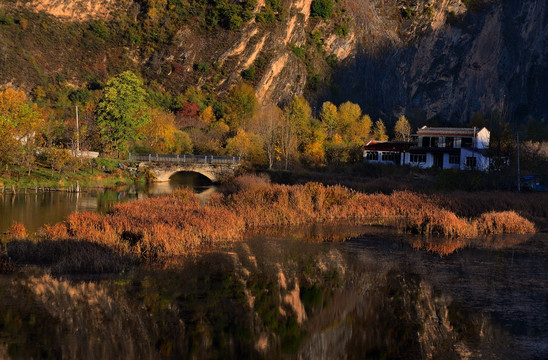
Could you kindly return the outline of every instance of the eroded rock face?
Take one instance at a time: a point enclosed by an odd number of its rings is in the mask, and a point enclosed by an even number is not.
[[[410,38],[408,45],[401,43],[385,49],[380,56],[373,56],[367,45],[339,75],[338,84],[353,84],[341,92],[341,98],[348,97],[362,104],[370,104],[379,110],[377,115],[391,118],[404,113],[422,121],[437,118],[441,121],[466,123],[474,113],[480,111],[484,114],[505,108],[511,118],[521,122],[530,116],[542,119],[547,115],[548,108],[542,97],[546,93],[548,69],[546,39],[548,35],[548,4],[541,0],[523,1],[490,1],[482,7],[467,11],[457,16],[462,9],[455,4],[447,6],[445,12],[434,12],[430,28],[423,35],[413,37],[413,31],[407,34]],[[447,23],[441,18],[449,16]]]
[[[33,11],[46,13],[65,20],[74,21],[80,21],[92,19],[110,19],[112,11],[118,11],[127,9],[132,0],[31,0],[24,3],[27,8]]]

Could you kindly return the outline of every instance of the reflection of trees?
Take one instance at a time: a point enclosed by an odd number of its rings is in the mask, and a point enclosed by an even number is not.
[[[264,235],[259,239],[234,245],[229,251],[209,252],[125,273],[112,279],[90,284],[76,281],[69,283],[45,277],[22,280],[0,295],[0,319],[17,325],[2,331],[17,331],[19,344],[29,346],[21,353],[32,357],[36,348],[29,341],[42,338],[41,351],[63,357],[70,351],[64,343],[68,332],[71,349],[90,349],[89,355],[83,354],[81,358],[96,356],[99,344],[120,341],[120,345],[112,348],[100,347],[108,359],[124,351],[128,354],[141,354],[146,358],[219,358],[263,357],[278,358],[289,354],[301,358],[437,358],[459,358],[459,349],[465,349],[473,354],[491,354],[494,344],[510,344],[503,332],[490,322],[487,317],[465,308],[434,289],[419,275],[379,258],[375,252],[343,253],[340,244],[293,241],[267,241]],[[8,304],[21,304],[8,315]],[[48,245],[60,251],[65,245],[52,243]],[[131,334],[129,339],[122,339],[119,334]],[[85,337],[75,328],[86,329]],[[35,326],[27,321],[33,315]],[[76,253],[77,243],[69,246]]]

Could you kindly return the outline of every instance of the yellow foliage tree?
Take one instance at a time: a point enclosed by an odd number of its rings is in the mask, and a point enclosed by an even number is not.
[[[243,129],[239,129],[234,137],[228,139],[226,147],[228,155],[245,157],[244,158],[249,162],[255,165],[264,165],[266,162],[266,157],[263,148],[263,139],[258,135],[252,132],[247,132]]]
[[[42,128],[44,124],[44,120],[36,105],[29,102],[25,93],[21,90],[16,90],[9,88],[0,92],[0,141],[3,145],[0,145],[2,160],[8,163],[12,163],[28,167],[29,175],[34,162],[35,149],[38,144],[37,141],[40,137]]]
[[[379,141],[386,141],[388,140],[388,136],[386,133],[386,127],[384,123],[381,119],[380,119],[375,122],[375,126],[373,132],[373,138]]]
[[[216,118],[212,107],[211,106],[207,106],[200,114],[200,120],[206,124],[208,125],[216,121]]]
[[[360,106],[349,101],[339,105],[338,112],[338,131],[345,139],[349,139],[352,135],[351,129],[354,129],[356,125],[360,120],[362,113]]]
[[[141,145],[148,151],[159,153],[188,153],[192,152],[192,143],[189,136],[182,131],[178,130],[175,124],[175,116],[171,113],[156,109],[150,109],[150,122],[139,129],[139,132],[142,136]]]
[[[396,140],[403,141],[409,141],[411,130],[411,126],[409,122],[404,115],[401,115],[397,121],[394,128],[395,136]]]
[[[328,135],[330,138],[337,132],[339,121],[338,113],[337,108],[332,102],[327,101],[322,104],[322,108],[319,117],[327,131]]]

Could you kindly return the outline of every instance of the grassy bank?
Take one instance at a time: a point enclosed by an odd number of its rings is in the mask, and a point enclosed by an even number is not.
[[[8,256],[16,263],[31,263],[52,266],[59,272],[101,272],[110,270],[117,271],[127,265],[139,262],[155,262],[169,257],[187,254],[191,252],[225,245],[242,239],[246,231],[266,227],[321,223],[325,224],[347,221],[357,224],[393,226],[410,233],[441,236],[456,239],[466,239],[486,235],[510,233],[530,233],[535,231],[535,225],[513,211],[495,212],[490,211],[472,219],[463,218],[444,208],[437,201],[426,196],[406,191],[395,192],[390,195],[360,193],[341,186],[326,186],[316,183],[289,186],[270,184],[264,179],[251,176],[245,176],[236,179],[232,185],[226,188],[226,194],[214,194],[207,205],[201,206],[197,197],[190,190],[180,190],[169,196],[156,197],[117,205],[108,214],[86,213],[74,213],[64,222],[44,227],[36,239],[29,240],[23,227],[16,223],[11,230],[11,238],[6,247]]]
[[[83,160],[74,165],[71,169],[59,172],[39,164],[31,169],[14,166],[10,166],[0,169],[0,191],[23,191],[27,189],[52,190],[70,190],[75,188],[77,183],[82,188],[103,187],[107,187],[125,184],[131,184],[137,181],[145,181],[142,179],[138,178],[136,174],[126,170],[121,169],[119,165],[125,162],[114,159],[99,158],[91,160]]]

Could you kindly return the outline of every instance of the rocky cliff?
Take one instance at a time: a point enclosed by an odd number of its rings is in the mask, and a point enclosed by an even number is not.
[[[29,91],[44,83],[45,78],[61,79],[76,87],[102,80],[125,68],[137,69],[162,90],[181,93],[190,85],[201,86],[221,95],[241,80],[247,69],[254,68],[246,80],[255,87],[258,99],[283,104],[294,95],[305,93],[317,106],[324,100],[357,102],[368,112],[389,121],[404,113],[417,123],[430,120],[466,123],[475,112],[487,113],[505,107],[512,118],[519,122],[531,117],[543,120],[548,112],[545,96],[548,84],[546,54],[548,4],[543,0],[396,0],[344,0],[335,4],[333,16],[327,19],[311,15],[311,0],[273,2],[261,0],[253,4],[253,16],[234,29],[211,26],[211,19],[206,19],[207,30],[197,25],[201,20],[191,12],[179,24],[166,14],[177,12],[176,1],[105,0],[101,1],[32,0],[28,1],[9,1],[0,7],[20,23],[0,25],[0,83],[24,87]],[[255,16],[275,7],[272,21],[258,21]]]
[[[467,1],[470,9],[454,4],[443,11],[435,11],[430,27],[417,36],[414,30],[421,27],[408,27],[410,41],[403,43],[394,42],[393,46],[386,47],[380,56],[373,56],[366,44],[359,49],[359,53],[338,72],[337,81],[340,86],[340,99],[350,99],[378,110],[378,116],[394,117],[402,113],[420,120],[434,119],[440,122],[465,123],[477,112],[487,113],[503,109],[507,112],[509,121],[523,122],[530,116],[545,121],[548,110],[546,99],[548,75],[547,48],[548,28],[547,24],[548,6],[544,0],[510,0],[506,1],[477,2]],[[447,5],[450,1],[439,2]]]

